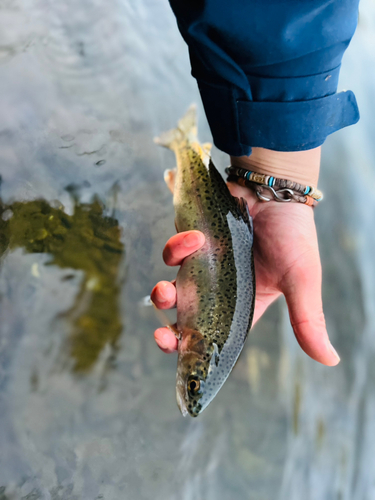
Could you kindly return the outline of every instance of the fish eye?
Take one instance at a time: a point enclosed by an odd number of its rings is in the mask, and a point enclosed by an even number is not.
[[[188,392],[192,395],[197,395],[200,389],[200,381],[198,377],[192,376],[190,377],[189,377],[187,385]]]

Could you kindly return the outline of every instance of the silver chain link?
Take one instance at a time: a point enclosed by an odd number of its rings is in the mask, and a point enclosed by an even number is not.
[[[268,202],[273,199],[279,202],[290,202],[294,199],[295,195],[293,190],[286,188],[276,191],[273,187],[263,184],[256,188],[256,194],[259,199],[263,201]],[[267,197],[262,194],[263,188],[267,189],[272,195],[271,197]],[[278,196],[282,194],[287,196],[282,197]]]

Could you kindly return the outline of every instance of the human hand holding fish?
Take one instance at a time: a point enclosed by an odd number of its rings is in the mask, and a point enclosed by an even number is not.
[[[173,195],[177,234],[168,241],[163,254],[166,265],[181,265],[175,283],[159,282],[150,295],[157,308],[164,309],[177,306],[177,322],[174,335],[173,328],[159,328],[155,333],[156,342],[166,353],[178,349],[178,362],[176,392],[178,404],[182,413],[197,416],[213,399],[227,378],[240,354],[253,321],[259,319],[268,306],[282,294],[286,297],[292,325],[298,341],[303,350],[314,359],[332,367],[339,362],[339,358],[329,341],[324,319],[321,296],[321,268],[313,212],[309,206],[298,203],[262,203],[254,192],[241,183],[228,182],[227,186],[211,161],[208,145],[201,145],[197,138],[195,109],[193,106],[179,122],[177,128],[163,134],[156,142],[176,152],[177,168],[165,173],[165,180]],[[257,293],[255,299],[255,274],[257,279]]]
[[[257,286],[253,325],[258,321],[270,304],[283,294],[286,299],[294,332],[301,347],[310,357],[328,366],[335,366],[340,361],[329,341],[323,313],[321,295],[321,268],[313,210],[309,207],[299,204],[261,203],[249,189],[233,183],[227,183],[232,194],[246,199],[253,219],[254,229],[254,257]],[[168,241],[162,254],[166,265],[179,266],[184,259],[204,245],[204,235],[197,231],[175,234]],[[156,306],[161,309],[173,308],[176,304],[176,288],[174,283],[161,281],[154,287],[151,297]],[[155,339],[158,345],[164,352],[171,353],[177,349],[178,342],[174,334],[166,327],[155,330]]]

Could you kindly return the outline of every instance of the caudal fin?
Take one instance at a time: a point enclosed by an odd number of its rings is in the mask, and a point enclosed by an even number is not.
[[[196,105],[194,104],[189,107],[187,112],[178,122],[177,128],[168,131],[161,134],[161,136],[154,139],[155,143],[168,148],[173,149],[176,143],[180,142],[187,139],[192,142],[195,138],[196,141],[197,132]]]
[[[195,137],[197,134],[197,106],[193,103],[189,108],[186,113],[178,122],[178,129],[181,130],[184,135],[187,136],[193,135]]]

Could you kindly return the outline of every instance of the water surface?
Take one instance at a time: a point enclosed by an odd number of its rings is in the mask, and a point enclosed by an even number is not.
[[[233,373],[210,407],[197,419],[182,419],[175,401],[176,356],[165,356],[155,345],[151,334],[159,324],[152,310],[139,303],[159,279],[174,279],[175,271],[164,266],[160,257],[164,243],[174,232],[172,200],[161,173],[173,166],[173,155],[153,145],[152,138],[175,123],[192,101],[200,105],[200,139],[211,140],[194,80],[190,76],[187,51],[167,2],[83,0],[55,3],[44,0],[15,0],[0,3],[0,173],[2,177],[0,231],[0,498],[39,500],[155,500],[277,500],[371,500],[375,498],[375,400],[374,396],[375,302],[374,234],[375,196],[368,187],[375,184],[374,152],[375,8],[370,0],[362,0],[359,29],[344,59],[340,88],[352,88],[356,93],[362,116],[360,123],[329,138],[324,146],[321,183],[326,198],[316,212],[324,275],[323,297],[329,333],[343,360],[334,370],[315,363],[300,351],[290,328],[283,300],[272,306],[254,330]],[[223,172],[227,161],[224,155],[214,150],[214,159]]]

